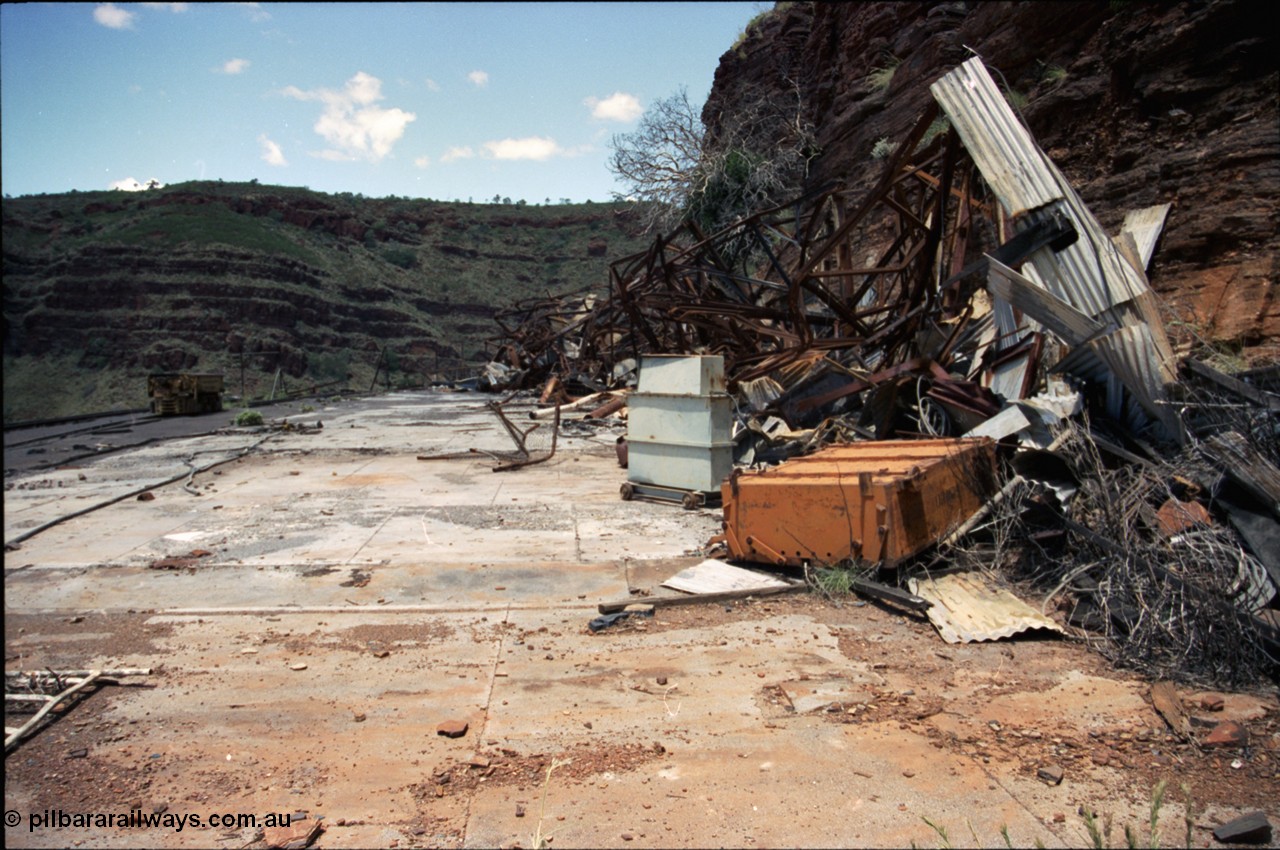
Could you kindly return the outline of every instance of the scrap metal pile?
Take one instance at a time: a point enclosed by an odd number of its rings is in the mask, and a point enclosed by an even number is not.
[[[1275,599],[1280,580],[1280,407],[1275,368],[1233,377],[1174,354],[1145,272],[1170,205],[1133,212],[1115,238],[1108,235],[1012,111],[980,60],[974,58],[932,84],[935,103],[885,160],[883,176],[868,194],[826,187],[707,235],[689,224],[656,240],[646,252],[613,263],[608,296],[535,300],[518,304],[497,317],[505,332],[503,355],[491,368],[506,388],[542,389],[544,400],[630,386],[642,354],[721,354],[738,415],[736,460],[741,464],[782,461],[830,442],[982,435],[1001,442],[1006,485],[961,538],[952,534],[938,556],[987,568],[1012,568],[1070,602],[1064,618],[1103,637],[1118,661],[1139,669],[1192,679],[1241,683],[1280,660]]]

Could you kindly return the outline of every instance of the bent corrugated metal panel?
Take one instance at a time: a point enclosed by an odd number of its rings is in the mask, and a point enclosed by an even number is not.
[[[1063,627],[1020,600],[1007,590],[992,588],[976,574],[955,574],[924,579],[910,579],[909,584],[910,591],[934,603],[926,613],[946,643],[966,643],[1007,638],[1031,629],[1045,629],[1063,633]]]
[[[1058,212],[1070,220],[1080,235],[1075,244],[1056,254],[1047,246],[1032,254],[1030,259],[1046,289],[1094,319],[1147,290],[1145,284],[1128,268],[1098,223],[1058,169],[1040,149],[1010,107],[979,58],[969,60],[934,83],[931,90],[984,177],[1021,231]]]

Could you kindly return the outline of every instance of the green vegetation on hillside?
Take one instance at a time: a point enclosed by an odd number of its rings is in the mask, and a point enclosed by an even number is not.
[[[253,183],[196,181],[135,193],[107,191],[28,196],[3,200],[6,421],[142,405],[146,373],[179,369],[224,372],[229,394],[239,395],[243,363],[245,396],[269,392],[278,371],[288,388],[337,383],[336,389],[367,390],[378,366],[378,385],[412,386],[474,372],[500,332],[492,313],[522,299],[607,288],[609,262],[640,250],[646,243],[629,224],[631,205],[618,203],[545,205],[443,202],[392,196],[380,199]]]

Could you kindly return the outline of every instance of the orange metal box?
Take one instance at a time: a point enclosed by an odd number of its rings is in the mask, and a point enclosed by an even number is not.
[[[850,558],[890,566],[930,546],[973,514],[996,489],[994,443],[991,439],[957,439],[870,441],[828,448],[809,456],[790,459],[777,467],[758,472],[736,471],[722,486],[726,543],[735,558],[770,564],[836,563]]]

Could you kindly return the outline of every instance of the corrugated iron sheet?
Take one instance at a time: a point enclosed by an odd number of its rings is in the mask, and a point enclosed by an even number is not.
[[[1164,403],[1164,377],[1159,364],[1153,357],[1154,346],[1151,331],[1144,325],[1131,325],[1117,330],[1091,341],[1087,346],[1094,350],[1110,371],[1130,392],[1134,399],[1151,418],[1162,423],[1171,435],[1181,439],[1182,427],[1179,419],[1172,407]]]
[[[1047,246],[1032,254],[1030,260],[1047,290],[1093,318],[1142,293],[1147,288],[1126,265],[1102,229],[1059,170],[1042,151],[1014,113],[979,58],[971,59],[933,84],[931,90],[985,178],[1021,231],[1055,214],[1063,215],[1076,227],[1079,237],[1075,244],[1057,253]]]
[[[1131,233],[1138,248],[1144,270],[1148,267],[1157,242],[1172,204],[1167,203],[1138,210],[1134,210],[1127,213],[1120,233]]]
[[[966,643],[1003,639],[1033,629],[1045,629],[1061,633],[1063,628],[1046,616],[1035,610],[1006,590],[993,588],[975,574],[954,574],[932,578],[909,580],[910,591],[934,603],[926,613],[946,643]]]
[[[946,113],[954,129],[1004,207],[1014,216],[1039,208],[1064,197],[1061,187],[1041,165],[1044,156],[1025,127],[1018,121],[981,61],[975,56],[931,85],[932,94]]]
[[[1025,394],[1024,390],[1028,382],[1028,374],[1032,367],[1030,355],[1024,355],[1004,362],[993,368],[990,389],[995,393],[1005,399],[1011,401],[1023,398]]]
[[[1015,226],[1021,231],[1055,215],[1067,218],[1079,234],[1075,243],[1056,253],[1049,245],[1031,254],[1022,271],[1024,278],[1103,326],[1138,328],[1102,343],[1089,343],[1108,370],[1108,402],[1112,413],[1127,412],[1126,421],[1137,430],[1146,427],[1152,419],[1163,423],[1173,436],[1181,436],[1167,410],[1160,406],[1172,356],[1162,327],[1149,331],[1145,325],[1160,319],[1145,307],[1151,292],[1144,275],[1127,262],[1059,170],[1038,147],[1005,100],[981,61],[975,57],[934,83],[931,90],[978,167],[1004,207],[1015,217]],[[1116,379],[1134,396],[1135,405],[1122,399]]]

